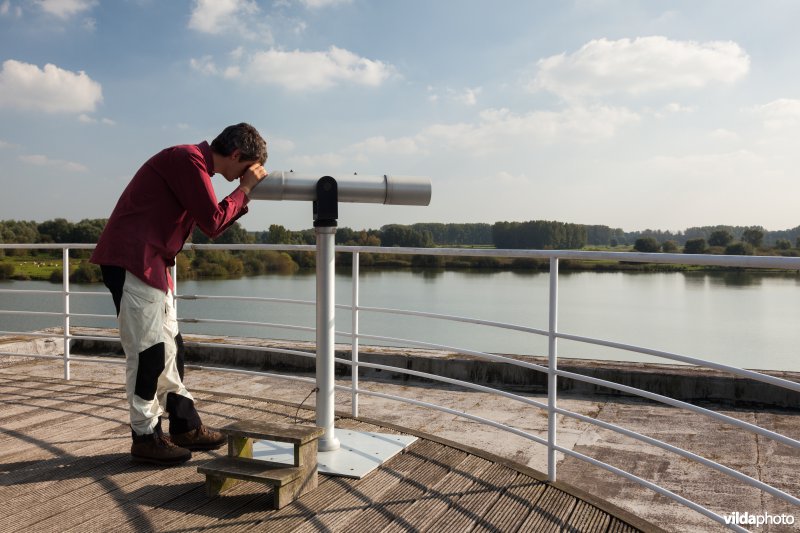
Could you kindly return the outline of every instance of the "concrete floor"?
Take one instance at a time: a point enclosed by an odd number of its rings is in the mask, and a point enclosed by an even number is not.
[[[649,402],[597,396],[591,397],[561,397],[559,407],[647,435],[726,465],[796,496],[800,495],[800,451],[701,416]],[[751,514],[790,515],[799,523],[793,526],[746,526],[758,532],[800,531],[800,509],[716,471],[644,443],[562,415],[558,421],[558,444],[617,467],[657,484],[723,515],[747,512]],[[487,451],[547,473],[546,448],[524,438],[448,414],[403,403],[362,395],[359,400],[361,417],[389,422]],[[723,527],[698,513],[633,482],[573,458],[558,457],[558,479],[608,501],[668,531],[685,532],[725,531]],[[547,420],[546,411],[494,395],[451,387],[399,381],[362,381],[362,389],[425,401],[501,422],[546,439]],[[189,390],[207,390],[314,405],[313,383],[195,369],[187,371],[186,383]],[[739,410],[706,405],[702,406],[773,430],[800,440],[800,413],[787,410]],[[0,371],[59,378],[64,376],[60,362],[0,357]],[[122,366],[72,363],[72,379],[123,383]],[[39,341],[15,346],[13,342],[2,344],[0,351],[57,353],[58,346]],[[336,394],[337,413],[351,414],[351,394],[343,390]],[[529,397],[546,402],[542,394]],[[349,387],[347,379],[336,383]]]

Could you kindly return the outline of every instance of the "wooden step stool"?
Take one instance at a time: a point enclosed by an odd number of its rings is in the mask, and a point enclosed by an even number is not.
[[[274,487],[274,508],[279,509],[288,504],[301,495],[317,488],[317,456],[318,446],[317,439],[324,434],[324,429],[316,426],[305,426],[248,420],[236,422],[218,430],[228,436],[228,456],[215,459],[198,468],[198,472],[206,475],[206,489],[209,496],[216,496],[241,481],[249,481],[267,484]],[[292,443],[294,447],[294,465],[290,465],[253,459],[253,440],[265,440]]]

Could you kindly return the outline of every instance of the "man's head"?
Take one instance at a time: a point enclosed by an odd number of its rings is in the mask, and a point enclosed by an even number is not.
[[[265,164],[267,157],[267,146],[265,141],[254,127],[246,122],[226,127],[211,143],[211,150],[223,158],[225,162],[225,168],[215,168],[230,181],[239,177],[254,163]]]

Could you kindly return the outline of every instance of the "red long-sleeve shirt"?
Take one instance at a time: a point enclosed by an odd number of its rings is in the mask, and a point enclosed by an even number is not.
[[[212,153],[207,141],[196,145],[181,145],[165,149],[154,156],[139,169],[120,197],[101,236],[90,261],[96,264],[122,267],[150,285],[166,292],[173,284],[166,267],[171,267],[196,223],[208,237],[215,238],[247,211],[248,196],[238,188],[218,203],[211,182],[211,177],[214,173]]]

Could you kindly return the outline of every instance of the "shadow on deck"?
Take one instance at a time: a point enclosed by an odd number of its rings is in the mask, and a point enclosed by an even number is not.
[[[339,419],[336,427],[388,433],[406,432],[421,437],[410,447],[361,480],[321,476],[319,488],[282,509],[272,510],[272,489],[246,482],[219,497],[206,497],[203,475],[197,473],[197,466],[225,453],[225,449],[211,453],[195,452],[193,459],[181,467],[161,468],[134,464],[129,457],[130,437],[123,387],[105,383],[32,377],[5,373],[0,374],[0,531],[154,531],[177,532],[207,529],[218,531],[455,531],[526,531],[615,532],[660,531],[659,529],[595,498],[564,485],[547,483],[541,474],[497,457],[389,424],[346,418]],[[297,412],[303,424],[313,422],[313,412],[280,402],[215,393],[194,393],[206,424],[217,427],[240,419],[293,422]]]

